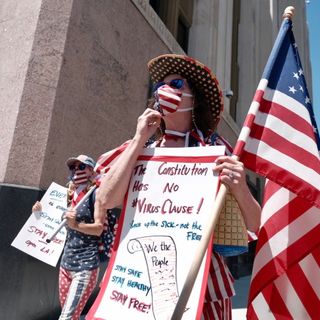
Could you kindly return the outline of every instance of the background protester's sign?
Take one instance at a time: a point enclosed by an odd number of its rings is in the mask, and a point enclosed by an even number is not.
[[[132,175],[119,224],[119,230],[115,244],[115,253],[112,257],[101,287],[99,295],[86,319],[110,319],[169,319],[177,302],[189,269],[197,250],[201,236],[211,210],[218,187],[218,177],[214,175],[212,169],[214,161],[218,155],[224,154],[224,147],[210,147],[196,148],[164,148],[146,149],[143,155],[139,157]],[[206,283],[210,255],[205,257],[185,312],[183,318],[192,320],[200,318]]]
[[[67,209],[67,188],[53,182],[48,189],[40,201],[42,206],[42,211],[38,212],[32,213],[14,240],[11,245],[24,252],[52,266],[56,266],[64,246],[66,235],[66,231],[63,227],[53,240],[48,244],[46,241],[54,232],[58,227],[61,221],[62,213]]]

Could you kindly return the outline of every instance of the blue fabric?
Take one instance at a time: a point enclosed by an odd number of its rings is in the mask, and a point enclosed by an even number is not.
[[[119,218],[119,213],[117,213],[115,209],[109,209],[107,212],[107,221],[100,239],[100,244],[101,248],[99,248],[99,257],[101,262],[108,261],[110,257],[111,253],[111,249],[113,245],[116,234],[118,218]]]
[[[100,265],[98,250],[98,244],[100,237],[92,235],[88,235],[72,229],[67,227],[67,237],[61,262],[61,266],[67,270],[72,271],[91,270],[96,268]],[[81,207],[77,209],[77,216],[76,220],[79,222],[90,223],[94,222],[93,214],[94,210],[92,203],[91,195],[85,201]]]
[[[213,248],[215,252],[216,252],[225,257],[235,256],[248,252],[248,247],[246,246],[240,246],[224,245],[214,244]]]
[[[116,209],[108,209],[107,212],[106,220],[104,224],[104,228],[98,242],[98,254],[100,262],[104,262],[109,261],[109,260],[111,253],[111,249],[113,245],[116,234],[117,227],[117,223],[119,218],[119,211],[118,214]],[[94,205],[96,193],[94,192],[90,198],[89,202],[91,209],[92,218],[93,220],[94,206]]]

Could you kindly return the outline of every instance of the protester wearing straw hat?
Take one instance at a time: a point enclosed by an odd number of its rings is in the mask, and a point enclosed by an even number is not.
[[[252,231],[257,231],[260,223],[261,208],[251,194],[246,183],[244,167],[242,163],[230,157],[232,150],[228,143],[215,132],[223,109],[223,97],[216,78],[209,68],[196,60],[186,56],[171,54],[165,54],[151,60],[148,64],[149,73],[154,84],[153,96],[148,107],[138,119],[136,133],[116,162],[108,172],[102,182],[96,203],[96,210],[100,211],[120,205],[127,190],[130,177],[138,156],[144,147],[182,147],[216,145],[226,145],[228,155],[219,157],[216,161],[214,170],[220,173],[220,179],[227,187],[237,201],[248,229]],[[203,310],[204,319],[231,319],[231,297],[234,293],[232,277],[223,259],[217,252],[213,251],[206,297]]]
[[[68,207],[71,209],[64,214],[67,221],[67,236],[65,245],[61,260],[59,276],[59,297],[62,310],[59,320],[78,320],[84,307],[95,287],[98,278],[100,261],[98,248],[101,232],[102,234],[105,217],[105,211],[99,214],[94,212],[94,202],[95,196],[93,192],[77,210],[72,210],[88,191],[95,183],[95,173],[94,171],[95,161],[91,158],[85,155],[81,155],[67,159],[66,163],[70,172],[70,180],[68,184]],[[40,202],[36,202],[31,211],[41,211],[41,206]]]

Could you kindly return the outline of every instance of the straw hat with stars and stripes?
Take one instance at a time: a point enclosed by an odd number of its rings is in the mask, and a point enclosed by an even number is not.
[[[206,110],[195,110],[195,119],[196,123],[200,122],[198,117],[207,118],[208,124],[206,129],[215,130],[216,126],[220,119],[221,113],[223,109],[223,95],[216,77],[209,68],[200,62],[188,56],[173,54],[164,54],[153,59],[148,62],[148,68],[152,82],[155,83],[162,81],[167,76],[171,74],[178,74],[186,79],[192,85],[192,89],[196,92],[196,96],[200,94],[202,96],[206,106],[201,105],[201,108],[205,108]]]

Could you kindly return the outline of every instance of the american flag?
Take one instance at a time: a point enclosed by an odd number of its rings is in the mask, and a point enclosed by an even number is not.
[[[319,138],[312,107],[292,30],[292,22],[286,18],[282,25],[258,87],[234,152],[244,163],[246,167],[267,178],[266,182],[261,225],[258,240],[249,295],[247,319],[319,319],[320,305],[320,182]]]

